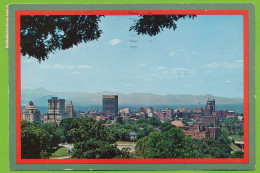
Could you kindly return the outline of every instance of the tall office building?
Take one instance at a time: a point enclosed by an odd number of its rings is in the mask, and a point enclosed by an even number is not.
[[[205,115],[212,115],[215,111],[215,99],[211,100],[209,100],[206,102],[205,109]]]
[[[64,114],[65,112],[65,99],[59,99],[56,97],[51,97],[51,99],[48,99],[48,113],[51,114]]]
[[[44,114],[44,123],[48,122],[55,121],[59,124],[59,122],[63,119],[67,118],[67,114],[65,112],[65,99],[59,99],[56,97],[51,97],[51,99],[48,99],[48,112],[45,116]]]
[[[30,101],[27,107],[23,110],[21,118],[22,120],[26,120],[30,122],[36,121],[40,121],[40,115],[41,115],[39,110],[37,110],[39,109],[35,107],[32,101]]]
[[[69,104],[66,105],[65,110],[65,111],[68,115],[68,117],[75,117],[74,111],[73,108],[72,101],[70,101]]]
[[[118,95],[104,95],[102,96],[103,106],[103,113],[109,115],[118,115]]]

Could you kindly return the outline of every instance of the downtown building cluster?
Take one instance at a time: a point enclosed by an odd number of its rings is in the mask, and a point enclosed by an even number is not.
[[[200,107],[191,110],[184,108],[176,108],[178,109],[167,108],[164,110],[157,110],[150,106],[145,108],[141,106],[137,111],[133,111],[126,107],[119,110],[118,103],[118,95],[102,95],[102,103],[103,107],[102,112],[98,112],[97,110],[89,112],[74,112],[73,107],[72,101],[65,105],[65,99],[59,99],[55,97],[48,99],[48,113],[42,115],[39,110],[32,104],[34,103],[30,101],[28,106],[22,111],[22,119],[26,120],[30,122],[35,121],[40,121],[45,123],[53,121],[57,122],[58,125],[62,119],[75,117],[74,118],[90,117],[98,121],[101,120],[106,121],[105,126],[111,126],[115,124],[120,119],[124,122],[130,121],[133,122],[140,118],[147,119],[154,117],[163,122],[170,120],[172,125],[176,126],[177,128],[181,128],[185,135],[190,136],[196,139],[200,139],[210,137],[216,140],[220,132],[219,124],[223,124],[228,117],[232,117],[238,115],[235,111],[221,110],[216,110],[215,102],[214,98],[213,100],[208,99],[204,108]],[[243,126],[243,115],[241,114],[238,118],[238,125]]]

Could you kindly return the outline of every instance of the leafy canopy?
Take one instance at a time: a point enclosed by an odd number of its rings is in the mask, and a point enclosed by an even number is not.
[[[74,142],[74,146],[71,158],[86,158],[90,159],[107,158],[115,158],[120,156],[121,152],[119,149],[117,149],[115,144],[115,140],[109,132],[107,128],[103,125],[101,121],[98,121],[98,122],[91,118],[83,118],[79,119],[75,119],[72,121],[70,129],[72,129],[67,133],[73,138]]]
[[[30,159],[35,158],[33,159],[42,158],[47,158],[49,155],[51,151],[51,135],[45,130],[39,126],[37,127],[34,126],[34,123],[30,123],[24,120],[22,120],[21,125],[21,157],[24,159]]]
[[[174,30],[177,28],[177,24],[176,23],[179,19],[192,18],[192,19],[196,17],[196,15],[140,15],[140,17],[139,19],[135,21],[134,25],[130,27],[129,31],[136,31],[138,35],[142,34],[144,35],[155,36],[165,29],[170,29]]]
[[[59,16],[21,16],[21,53],[24,57],[26,55],[34,57],[40,62],[46,59],[50,53],[53,53],[57,50],[64,50],[70,48],[83,42],[85,43],[90,41],[97,40],[100,36],[102,32],[99,28],[99,24],[101,16],[97,15],[79,16]]]

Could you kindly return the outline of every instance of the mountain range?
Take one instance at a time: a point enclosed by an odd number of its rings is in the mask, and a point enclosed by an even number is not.
[[[82,106],[97,105],[102,105],[102,95],[118,95],[119,101],[119,105],[138,105],[147,106],[170,105],[200,105],[198,104],[204,105],[208,99],[215,99],[217,104],[234,104],[243,103],[243,98],[231,98],[219,97],[208,94],[206,95],[160,95],[149,93],[136,93],[126,94],[106,91],[98,93],[71,92],[55,92],[42,88],[38,88],[34,89],[21,89],[21,102],[23,106],[27,105],[29,101],[33,101],[34,105],[41,106],[47,106],[47,100],[52,97],[56,97],[65,99],[67,104],[69,100],[72,101],[74,105]]]

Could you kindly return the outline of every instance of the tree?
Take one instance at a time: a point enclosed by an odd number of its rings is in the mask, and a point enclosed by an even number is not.
[[[99,23],[102,15],[68,15],[66,16],[62,15],[58,15],[32,16],[26,15],[28,16],[21,16],[21,53],[23,56],[27,55],[35,58],[40,62],[48,59],[48,55],[55,52],[57,50],[64,50],[70,48],[79,44],[83,42],[86,43],[94,40],[98,40],[102,32],[99,28]],[[138,35],[140,34],[152,36],[156,35],[165,29],[170,29],[174,30],[178,27],[176,23],[179,19],[192,18],[192,19],[196,17],[196,15],[139,15],[139,20],[134,21],[134,25],[130,27],[129,31],[135,31]]]
[[[221,133],[221,134],[216,141],[214,139],[210,138],[206,138],[197,140],[193,140],[192,143],[193,146],[195,151],[197,151],[197,157],[200,158],[229,158],[230,156],[231,149],[230,145],[230,141],[226,133],[222,132]]]
[[[176,23],[179,19],[192,18],[192,19],[196,17],[196,15],[140,15],[138,20],[136,20],[134,25],[132,26],[131,26],[129,30],[132,31],[132,30],[136,31],[138,35],[141,34],[145,35],[154,36],[156,35],[165,29],[170,29],[174,30],[177,28],[177,24]]]
[[[187,120],[182,120],[182,123],[186,126],[188,126],[188,124]]]
[[[135,148],[136,150],[136,156],[140,158],[183,158],[185,155],[185,144],[186,144],[185,140],[185,136],[181,129],[173,127],[169,131],[161,132],[163,133],[157,132],[153,132],[151,133],[147,136],[141,139],[139,139],[137,143]]]
[[[97,158],[95,159],[102,158],[113,158],[118,157],[122,154],[120,150],[116,148],[115,141],[115,140],[109,132],[107,128],[103,125],[101,121],[96,121],[91,118],[83,118],[79,119],[74,119],[71,124],[71,129],[68,134],[73,138],[74,142],[74,146],[72,154],[72,158]]]
[[[148,119],[140,118],[136,120],[136,124],[148,124]]]
[[[22,120],[21,125],[21,155],[23,159],[29,159],[46,158],[49,156],[51,149],[51,137],[49,133],[45,130],[41,128],[34,128],[36,127],[32,124],[24,120]]]
[[[57,123],[55,122],[57,121],[54,121],[50,122],[44,123],[43,128],[45,130],[50,134],[51,140],[51,147],[54,148],[58,147],[58,144],[62,142],[60,141],[61,137],[63,134],[62,130],[60,130]]]
[[[147,136],[152,132],[156,131],[155,127],[152,125],[148,124],[144,124],[142,127],[144,128],[141,130],[136,131],[138,132],[137,135],[137,139],[139,139],[143,137]]]
[[[151,117],[150,119],[149,117],[148,123],[152,125],[157,127],[160,126],[161,123],[160,120],[155,117]]]
[[[116,123],[123,124],[123,118],[121,117],[116,117]]]
[[[236,153],[231,156],[230,154],[231,150],[230,145],[230,141],[227,135],[223,133],[216,141],[212,138],[194,139],[190,138],[189,136],[185,136],[181,129],[173,127],[168,130],[160,132],[153,132],[146,136],[138,140],[135,150],[136,149],[135,153],[133,157],[136,158],[221,158],[240,157],[242,153]]]
[[[98,24],[102,16],[98,15],[92,15],[84,16],[80,15],[66,16],[61,15],[59,16],[46,15],[44,16],[21,16],[21,53],[24,57],[26,55],[34,57],[40,62],[46,59],[50,53],[53,53],[57,50],[64,50],[70,48],[83,42],[87,42],[97,40],[100,36],[102,32],[99,28]]]
[[[73,143],[73,142],[72,138],[68,135],[68,131],[71,129],[70,126],[72,122],[75,118],[68,118],[61,120],[61,122],[59,124],[60,128],[63,132],[63,135],[61,137],[61,142],[63,143],[67,141],[69,143]]]
[[[130,138],[129,134],[131,130],[128,128],[123,127],[121,124],[117,123],[116,124],[110,127],[109,130],[110,131],[112,136],[118,141],[126,141],[130,140]]]
[[[159,128],[161,131],[162,132],[170,130],[173,126],[174,127],[174,125],[173,125],[169,122],[163,122],[165,123],[161,123],[161,126],[160,124]]]

